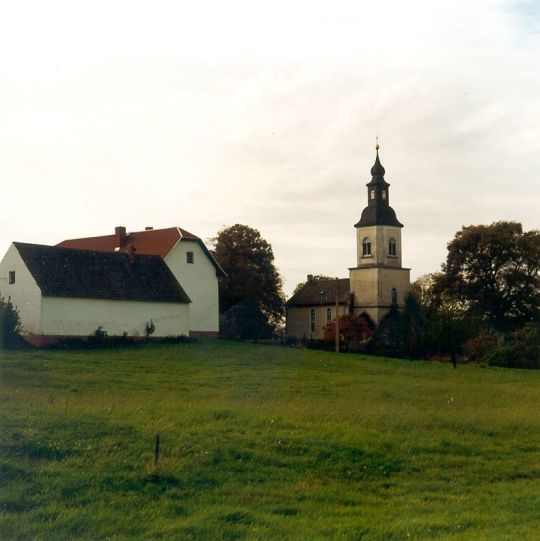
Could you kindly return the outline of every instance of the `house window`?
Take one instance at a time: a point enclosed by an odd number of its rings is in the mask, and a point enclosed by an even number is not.
[[[391,238],[389,241],[389,256],[391,256],[395,257],[397,254],[396,242],[395,239]]]
[[[392,288],[391,295],[391,304],[394,306],[398,305],[397,304],[397,292],[396,288]]]
[[[8,283],[10,284],[14,284],[15,282],[15,271],[9,271]]]
[[[362,246],[363,252],[362,252],[364,257],[371,256],[371,243],[370,239],[366,237],[366,238],[363,239]]]
[[[326,315],[326,319],[328,325],[331,322],[332,318],[331,308],[327,308]]]
[[[311,332],[315,332],[315,310],[313,309],[311,309],[310,314],[310,328]]]
[[[188,251],[186,255],[187,255],[187,263],[189,264],[193,264],[194,262],[194,253],[190,251]]]
[[[373,200],[375,199],[375,191],[376,190],[372,189],[370,191],[370,199]]]

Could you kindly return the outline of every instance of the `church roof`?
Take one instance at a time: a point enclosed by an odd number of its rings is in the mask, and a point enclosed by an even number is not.
[[[116,234],[65,240],[59,243],[59,247],[84,249],[107,252],[127,252],[130,246],[134,248],[137,254],[156,255],[165,258],[180,240],[185,241],[190,241],[198,243],[216,269],[217,274],[225,277],[225,273],[207,248],[202,240],[197,236],[179,227],[172,227],[160,229],[150,229],[142,231],[125,233],[120,246]]]
[[[399,227],[404,227],[398,220],[395,212],[389,204],[389,188],[390,184],[384,179],[385,169],[382,165],[379,158],[379,146],[377,143],[376,150],[377,150],[375,162],[371,169],[372,180],[365,185],[368,187],[368,205],[364,208],[360,219],[355,225],[355,227],[362,227],[384,225]],[[372,190],[375,195],[374,199],[370,193]]]
[[[336,279],[325,279],[323,280],[313,280],[309,281],[287,301],[286,306],[292,306],[331,305],[335,304],[336,292]],[[339,287],[339,297],[338,302],[341,304],[347,304],[350,299],[350,281],[348,278],[338,279]]]
[[[386,225],[400,227],[404,227],[397,219],[395,211],[388,205],[372,205],[364,208],[360,220],[355,225],[356,228],[361,227],[379,225]]]
[[[377,150],[375,163],[374,164],[371,169],[372,180],[370,184],[374,182],[377,179],[382,179],[384,182],[385,169],[382,165],[379,158],[378,149],[378,145],[376,149]]]
[[[15,242],[14,245],[44,296],[140,301],[186,303],[192,302],[161,257],[150,255],[142,255],[74,249]]]

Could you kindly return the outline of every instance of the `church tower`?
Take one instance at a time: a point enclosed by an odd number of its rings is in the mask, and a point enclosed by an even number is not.
[[[403,226],[398,220],[395,212],[389,204],[389,184],[384,180],[385,170],[379,159],[379,146],[377,142],[375,163],[371,169],[372,180],[367,184],[368,205],[364,208],[360,220],[355,225],[357,233],[357,266],[350,269],[350,287],[353,297],[354,313],[360,314],[365,313],[370,316],[374,323],[378,324],[389,311],[392,306],[403,307],[404,298],[410,287],[410,269],[402,267],[402,253],[401,230]]]

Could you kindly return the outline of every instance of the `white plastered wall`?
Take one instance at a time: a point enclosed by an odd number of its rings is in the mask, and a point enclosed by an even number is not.
[[[176,336],[189,334],[189,304],[166,302],[150,302],[96,299],[51,297],[42,297],[42,326],[41,331],[43,335],[82,336],[88,336],[93,334],[100,325],[110,336],[120,336],[125,332],[129,336],[145,336],[146,325],[151,319],[156,327],[152,337]]]
[[[201,247],[198,242],[184,239],[179,242],[164,259],[167,264],[192,301],[190,307],[190,325],[191,331],[217,333],[219,329],[219,309],[218,278],[216,274],[216,268]],[[187,263],[187,252],[193,252],[194,263]]]
[[[0,295],[6,299],[10,297],[14,306],[18,309],[21,320],[23,334],[41,334],[41,292],[35,280],[23,261],[16,247],[13,243],[6,253],[0,264]],[[15,284],[9,284],[9,271],[15,271]]]

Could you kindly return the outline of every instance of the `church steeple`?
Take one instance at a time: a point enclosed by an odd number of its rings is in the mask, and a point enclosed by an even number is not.
[[[395,212],[389,204],[389,184],[385,179],[385,169],[381,163],[379,155],[379,144],[377,139],[375,162],[371,169],[371,180],[367,185],[368,202],[362,213],[361,219],[355,225],[356,230],[357,266],[350,269],[350,288],[353,299],[353,309],[356,314],[367,314],[375,323],[379,323],[394,306],[403,307],[405,296],[410,287],[410,269],[402,267],[402,225],[397,219]]]
[[[377,139],[376,150],[376,157],[375,162],[371,169],[372,180],[366,184],[368,191],[368,206],[364,209],[360,220],[354,227],[360,227],[380,225],[384,225],[404,227],[397,219],[395,212],[389,205],[389,188],[390,184],[385,181],[384,177],[385,173],[385,169],[382,165],[379,158],[379,144]]]
[[[377,142],[375,147],[376,151],[376,159],[374,164],[372,168],[371,169],[371,174],[373,178],[378,177],[376,178],[381,177],[384,182],[384,178],[385,170],[381,163],[380,164],[379,155],[379,150],[380,146],[378,142],[378,136],[377,138]]]

